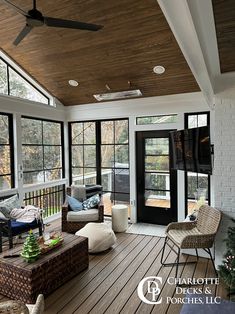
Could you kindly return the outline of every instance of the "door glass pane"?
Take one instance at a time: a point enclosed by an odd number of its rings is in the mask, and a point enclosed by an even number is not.
[[[151,170],[167,172],[169,171],[169,156],[146,156],[145,159],[145,171],[151,171]]]
[[[166,208],[170,208],[170,192],[164,191],[145,191],[145,206],[156,207]]]
[[[167,138],[150,138],[145,140],[145,154],[148,155],[165,155],[169,154],[169,139]]]
[[[145,188],[148,189],[168,190],[170,189],[170,175],[168,174],[150,173],[145,173]]]
[[[103,121],[105,122],[101,122],[101,143],[104,144],[113,144],[114,142],[114,121]]]

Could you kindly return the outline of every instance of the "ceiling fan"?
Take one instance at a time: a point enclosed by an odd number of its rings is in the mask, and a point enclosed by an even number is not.
[[[101,25],[91,24],[77,21],[61,19],[44,16],[43,16],[41,12],[37,10],[36,5],[36,0],[33,0],[33,8],[27,12],[26,12],[9,1],[7,0],[1,0],[21,14],[26,17],[26,24],[17,37],[14,41],[13,43],[14,45],[18,45],[34,27],[39,27],[45,25],[51,27],[69,28],[76,29],[93,31],[97,31],[104,27]]]

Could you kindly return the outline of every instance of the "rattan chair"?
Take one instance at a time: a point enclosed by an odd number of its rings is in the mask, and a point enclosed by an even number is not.
[[[176,265],[176,273],[175,278],[177,278],[178,272],[178,266],[183,264],[192,263],[197,263],[198,257],[198,249],[202,249],[208,253],[214,269],[217,276],[217,273],[210,249],[211,249],[214,243],[215,238],[221,219],[221,213],[219,210],[209,206],[204,205],[200,207],[198,212],[197,219],[192,222],[181,222],[171,223],[167,226],[166,231],[166,236],[162,250],[161,263],[164,266],[172,266]],[[179,260],[181,249],[196,249],[196,255],[197,259],[196,261],[179,263]],[[164,254],[166,245],[169,245],[172,250],[177,254],[176,262],[172,263],[165,263],[166,259],[164,261]],[[174,250],[174,246],[178,248],[178,251]]]
[[[44,313],[44,297],[42,294],[38,295],[38,296],[35,304],[24,304],[23,302],[19,301],[12,300],[8,301],[0,302],[0,314],[40,314]]]
[[[63,232],[74,233],[84,227],[87,223],[92,222],[103,222],[104,218],[104,207],[102,199],[102,186],[95,186],[89,185],[91,186],[86,186],[86,194],[87,198],[88,198],[96,194],[100,194],[100,202],[97,206],[97,215],[96,213],[97,218],[92,220],[89,219],[89,210],[87,211],[88,215],[87,216],[88,218],[84,220],[84,216],[82,221],[79,220],[79,215],[76,221],[70,221],[67,219],[68,213],[71,209],[66,199],[65,202],[63,206],[62,207],[62,230]],[[67,187],[67,195],[71,196],[71,187]],[[85,212],[82,213],[85,214]]]

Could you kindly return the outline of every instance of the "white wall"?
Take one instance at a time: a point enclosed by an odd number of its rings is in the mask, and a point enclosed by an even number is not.
[[[131,221],[136,222],[137,213],[136,212],[136,173],[135,138],[135,132],[139,131],[150,130],[173,129],[184,129],[184,112],[204,111],[209,110],[208,106],[205,101],[201,93],[189,93],[187,94],[182,94],[158,97],[153,97],[136,99],[92,104],[69,107],[66,111],[66,117],[67,121],[77,121],[102,119],[123,118],[129,118],[129,136],[130,158],[130,190],[131,212]],[[160,114],[178,114],[178,122],[173,124],[147,125],[136,125],[135,121],[137,116],[157,115]],[[178,218],[180,222],[185,218],[184,189],[184,173],[178,170]]]
[[[215,206],[222,210],[223,214],[222,222],[217,236],[216,245],[216,264],[220,264],[224,253],[226,252],[226,246],[222,239],[227,238],[227,230],[229,225],[234,225],[231,221],[231,217],[235,218],[235,97],[231,96],[218,95],[215,100],[215,154],[214,177],[214,200]]]

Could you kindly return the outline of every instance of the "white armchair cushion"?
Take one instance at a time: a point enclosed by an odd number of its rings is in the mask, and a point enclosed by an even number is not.
[[[79,236],[83,236],[88,238],[88,241],[89,253],[96,253],[104,251],[110,248],[116,241],[116,237],[113,231],[110,226],[109,226],[105,223],[87,223],[85,227],[76,232],[75,234]]]
[[[93,221],[97,221],[99,218],[99,214],[98,209],[88,209],[90,210],[85,210],[74,212],[76,211],[69,211],[67,214],[67,221],[80,222]]]

